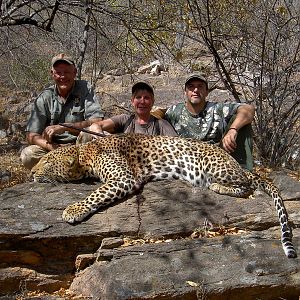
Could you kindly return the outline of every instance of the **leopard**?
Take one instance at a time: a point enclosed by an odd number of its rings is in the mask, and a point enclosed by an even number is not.
[[[86,178],[95,178],[101,182],[100,186],[83,200],[71,204],[65,208],[62,214],[62,219],[66,222],[72,224],[80,223],[100,209],[110,206],[117,201],[125,198],[141,189],[141,187],[151,181],[164,180],[183,180],[189,182],[192,186],[205,187],[216,193],[230,196],[247,198],[257,189],[261,189],[272,198],[277,212],[281,231],[281,242],[285,255],[290,258],[296,258],[297,254],[292,242],[292,230],[289,224],[287,213],[279,190],[273,182],[243,168],[239,164],[233,157],[220,147],[212,144],[189,138],[164,136],[156,136],[137,134],[118,134],[99,138],[84,144],[60,147],[44,155],[31,171],[34,181],[56,184],[60,182],[67,182],[79,180]]]

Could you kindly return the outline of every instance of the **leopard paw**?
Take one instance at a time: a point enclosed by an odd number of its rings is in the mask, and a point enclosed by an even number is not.
[[[222,192],[222,186],[220,184],[216,183],[212,183],[211,185],[210,183],[209,189],[217,193],[221,194]]]
[[[77,202],[66,207],[64,211],[63,210],[62,219],[66,222],[72,224],[74,223],[83,221],[87,216],[91,214],[91,210],[87,207],[82,204],[81,202]]]

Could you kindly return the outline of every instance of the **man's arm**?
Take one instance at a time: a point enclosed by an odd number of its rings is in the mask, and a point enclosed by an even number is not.
[[[232,124],[230,128],[222,140],[222,145],[224,149],[225,150],[230,153],[235,151],[236,145],[236,141],[237,135],[239,130],[246,125],[251,123],[253,120],[255,112],[255,108],[251,105],[245,104],[247,105],[243,105],[239,106],[236,113],[236,117]]]
[[[250,124],[253,120],[255,112],[255,109],[253,105],[251,105],[245,104],[247,105],[242,105],[238,107],[236,114],[236,117],[234,121],[231,126],[231,128],[235,128],[238,130],[245,126],[245,125]]]
[[[158,119],[164,119],[165,117],[165,113],[166,115],[167,108],[157,107],[153,107],[150,113],[150,114]]]
[[[54,150],[60,146],[59,144],[54,144],[56,143],[49,142],[41,135],[37,133],[31,132],[27,132],[26,135],[27,140],[29,144],[34,145],[40,146],[42,148],[48,151]]]
[[[72,128],[68,128],[61,125],[51,125],[46,127],[42,135],[42,136],[47,142],[51,143],[53,136],[61,134],[67,131],[72,134],[77,136],[80,132],[80,130],[77,130]],[[73,123],[63,123],[63,124],[74,127],[80,129],[82,129],[90,126],[94,123],[96,122],[100,122],[102,120],[99,118],[94,118],[96,119],[91,119]]]
[[[94,122],[90,127],[90,130],[94,132],[101,133],[104,131],[111,133],[114,133],[115,131],[115,123],[111,120],[113,119],[107,119],[103,120]]]

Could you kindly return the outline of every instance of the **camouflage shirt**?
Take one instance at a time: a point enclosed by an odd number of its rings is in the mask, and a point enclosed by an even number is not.
[[[209,141],[215,143],[220,142],[226,127],[228,123],[231,118],[236,112],[238,107],[244,104],[238,103],[223,103],[209,102],[207,101],[204,109],[199,115],[194,115],[188,111],[184,103],[180,103],[176,105],[171,106],[167,111],[165,115],[165,119],[171,123],[180,137],[193,138],[205,141]]]
[[[75,80],[74,86],[72,90],[64,103],[58,94],[55,85],[45,89],[35,100],[27,126],[26,131],[41,134],[47,126],[65,122],[72,123],[78,122],[94,118],[103,118],[103,113],[101,110],[99,101],[91,86],[87,81],[81,80]],[[65,133],[55,136],[54,142],[63,144],[64,143],[72,143],[76,141],[77,136],[71,134],[66,131]]]

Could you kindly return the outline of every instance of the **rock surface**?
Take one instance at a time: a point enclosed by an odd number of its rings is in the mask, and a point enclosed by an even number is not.
[[[280,241],[280,231],[276,214],[271,198],[263,193],[256,193],[254,199],[245,199],[228,197],[192,187],[181,181],[148,183],[139,194],[95,214],[80,224],[74,226],[64,223],[61,218],[62,211],[67,205],[87,196],[100,183],[71,183],[54,186],[47,184],[27,183],[5,189],[0,196],[0,297],[18,292],[21,288],[34,291],[41,290],[52,292],[62,287],[68,288],[76,294],[99,299],[198,299],[241,299],[277,299],[281,296],[285,299],[298,299],[300,294],[300,266],[299,259],[287,259],[283,252]],[[294,228],[294,244],[300,256],[300,183],[285,174],[279,173],[275,177],[275,181],[282,191],[291,224]],[[247,231],[240,234],[219,236],[212,238],[205,237],[211,225],[216,228],[229,228],[238,227]],[[132,246],[120,246],[123,238],[140,239],[140,243]],[[196,239],[189,238],[196,229],[205,236]],[[215,228],[209,232],[219,232]],[[158,239],[163,242],[155,243]]]

